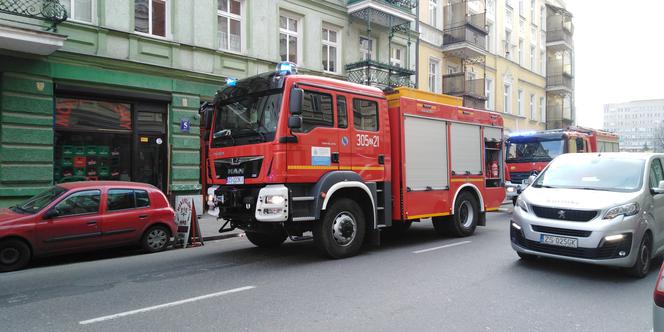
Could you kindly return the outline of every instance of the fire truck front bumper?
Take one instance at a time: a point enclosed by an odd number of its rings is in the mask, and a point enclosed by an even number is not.
[[[283,222],[287,220],[289,215],[288,202],[289,204],[288,188],[283,185],[268,185],[263,187],[255,186],[244,186],[240,187],[226,186],[213,186],[208,189],[208,197],[207,201],[209,209],[208,213],[216,217],[230,220],[246,222],[252,221],[267,222]]]

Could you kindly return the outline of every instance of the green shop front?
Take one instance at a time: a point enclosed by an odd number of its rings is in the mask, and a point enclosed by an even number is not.
[[[8,53],[0,55],[0,207],[8,206],[26,198],[53,184],[75,181],[115,180],[145,182],[155,185],[171,198],[177,195],[201,195],[200,119],[197,111],[202,100],[210,99],[218,87],[210,78],[204,82],[179,78],[177,71],[169,71],[169,75],[160,75],[160,71],[147,65],[128,64],[122,61],[100,65],[97,61],[86,62],[86,57],[77,55],[76,63],[58,53],[47,57]]]

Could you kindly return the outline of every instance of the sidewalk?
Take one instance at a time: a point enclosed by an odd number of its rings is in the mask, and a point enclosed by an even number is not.
[[[199,224],[201,229],[201,233],[204,241],[211,241],[230,238],[244,236],[244,231],[237,229],[230,232],[223,233],[219,233],[219,230],[223,224],[222,220],[218,220],[214,217],[204,213],[199,219]]]

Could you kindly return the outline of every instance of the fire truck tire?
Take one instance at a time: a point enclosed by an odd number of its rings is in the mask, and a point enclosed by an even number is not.
[[[321,253],[332,258],[344,258],[356,255],[361,248],[364,238],[366,230],[364,214],[356,202],[345,198],[341,198],[333,202],[324,213],[323,218],[313,227],[314,242]]]
[[[474,196],[469,191],[464,191],[458,195],[455,205],[455,215],[447,217],[438,217],[433,219],[433,224],[435,229],[439,234],[457,237],[464,237],[472,235],[474,232],[478,223],[479,217],[479,205]]]
[[[276,230],[269,233],[260,232],[245,232],[245,235],[249,241],[253,244],[258,247],[265,248],[272,248],[280,246],[288,237],[287,233],[282,229]]]

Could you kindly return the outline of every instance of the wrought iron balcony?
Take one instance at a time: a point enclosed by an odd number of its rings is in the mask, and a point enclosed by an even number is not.
[[[573,47],[573,39],[572,35],[568,30],[564,29],[559,29],[557,30],[550,30],[546,32],[546,39],[547,47],[551,48],[555,50],[572,49]]]
[[[415,15],[413,9],[417,7],[417,0],[348,0],[347,5],[348,14],[371,24],[376,24],[390,28],[397,26],[403,26],[415,21]]]
[[[443,75],[443,93],[450,95],[463,97],[463,106],[480,109],[484,109],[485,107],[486,96],[485,91],[485,79],[467,79],[465,72],[460,72],[452,74]]]
[[[411,75],[415,75],[415,71],[378,62],[371,60],[366,60],[346,65],[346,72],[347,80],[351,82],[372,86],[380,88],[405,86],[408,87],[414,87],[414,83],[411,79]]]
[[[482,6],[483,2],[479,1],[482,12],[474,13],[469,8],[469,3],[465,1],[452,3],[444,7],[445,18],[447,19],[444,28],[443,49],[445,53],[465,59],[486,56],[486,37],[488,33],[486,25],[486,14]]]
[[[46,30],[51,30],[55,31],[58,24],[66,20],[68,16],[66,9],[58,0],[0,0],[0,13],[13,15],[43,20],[50,22],[51,26]]]
[[[553,75],[547,74],[547,83],[546,90],[552,92],[560,91],[561,92],[567,92],[571,93],[573,90],[573,76],[566,74],[555,74]]]

